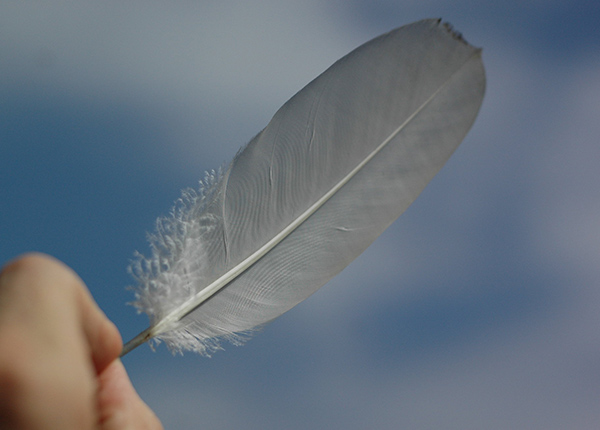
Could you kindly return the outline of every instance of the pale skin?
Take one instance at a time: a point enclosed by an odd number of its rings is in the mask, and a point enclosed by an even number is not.
[[[97,306],[80,278],[69,268],[53,258],[39,254],[28,254],[8,263],[0,273],[0,430],[160,430],[162,426],[154,414],[136,393],[118,357],[122,348],[122,341],[118,331]]]

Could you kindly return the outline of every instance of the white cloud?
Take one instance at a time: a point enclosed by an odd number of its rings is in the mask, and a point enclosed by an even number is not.
[[[598,187],[598,161],[600,157],[600,123],[597,116],[600,111],[600,58],[591,54],[565,72],[565,82],[556,105],[557,115],[553,122],[549,122],[547,133],[541,137],[546,143],[545,152],[541,154],[535,172],[535,188],[532,202],[531,231],[542,255],[569,272],[571,276],[585,276],[592,282],[600,282],[598,259],[600,254],[600,194]]]
[[[366,39],[338,14],[334,16],[327,3],[314,1],[298,2],[194,2],[176,3],[120,2],[84,3],[74,6],[72,2],[60,1],[46,4],[21,2],[2,6],[0,25],[6,41],[2,47],[4,84],[0,83],[0,93],[45,100],[71,98],[88,102],[121,105],[153,117],[169,137],[167,144],[180,162],[172,169],[198,169],[198,160],[209,159],[204,168],[215,168],[232,158],[236,151],[264,126],[279,107],[290,97],[337,59]]]
[[[318,2],[202,3],[168,4],[133,1],[126,4],[120,2],[86,3],[75,7],[69,2],[54,2],[50,4],[16,4],[3,7],[3,30],[10,35],[7,43],[8,59],[4,69],[16,80],[32,80],[99,96],[125,94],[150,98],[154,97],[204,100],[208,97],[225,105],[280,97],[289,91],[290,82],[295,86],[298,80],[305,83],[360,39],[340,24],[336,26],[324,6]]]

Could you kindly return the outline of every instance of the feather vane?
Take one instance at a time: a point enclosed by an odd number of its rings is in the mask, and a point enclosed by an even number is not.
[[[481,105],[486,84],[480,49],[474,48],[439,20],[424,20],[396,29],[364,44],[334,64],[281,107],[269,124],[240,151],[226,169],[208,174],[198,191],[186,190],[170,217],[158,220],[156,233],[151,238],[152,257],[139,257],[132,270],[138,281],[135,306],[150,316],[151,326],[125,346],[124,353],[148,339],[163,340],[174,353],[189,349],[207,355],[218,349],[223,338],[239,344],[252,332],[306,299],[361,254],[414,200],[446,162],[472,126]]]

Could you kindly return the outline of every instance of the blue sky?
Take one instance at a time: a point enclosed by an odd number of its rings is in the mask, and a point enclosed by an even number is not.
[[[126,269],[135,251],[148,252],[145,236],[158,216],[166,214],[184,187],[195,187],[206,171],[229,161],[238,149],[262,128],[281,104],[341,56],[378,34],[422,18],[439,16],[453,24],[472,45],[481,46],[489,84],[480,116],[461,147],[408,211],[348,269],[309,299],[271,324],[243,347],[230,346],[210,359],[190,354],[174,357],[162,346],[155,353],[143,345],[123,359],[137,389],[169,429],[441,428],[532,429],[595,428],[600,420],[600,200],[598,164],[600,157],[600,34],[597,29],[600,8],[595,1],[380,1],[152,2],[4,2],[0,7],[0,262],[28,250],[45,251],[65,261],[80,274],[98,302],[127,340],[146,327],[147,320],[125,304],[134,297],[124,288],[133,282]]]

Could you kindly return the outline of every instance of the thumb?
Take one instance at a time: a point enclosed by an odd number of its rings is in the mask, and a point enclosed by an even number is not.
[[[162,425],[150,408],[140,399],[132,385],[121,361],[117,359],[112,362],[99,376],[98,402],[99,420],[99,429],[104,430],[163,430]]]

